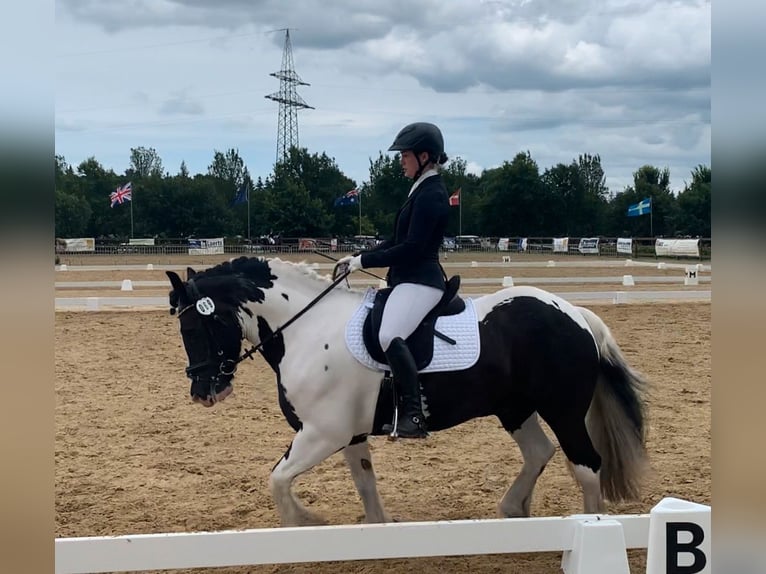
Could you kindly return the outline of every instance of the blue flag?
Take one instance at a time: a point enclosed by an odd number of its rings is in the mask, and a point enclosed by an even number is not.
[[[235,197],[232,199],[231,204],[232,206],[248,202],[249,198],[249,187],[244,182],[237,190]]]
[[[356,189],[352,189],[340,197],[335,199],[334,204],[335,207],[341,206],[356,205],[359,200],[359,191]]]
[[[627,212],[627,216],[630,217],[638,216],[651,213],[651,197],[644,199],[638,203],[629,206]]]

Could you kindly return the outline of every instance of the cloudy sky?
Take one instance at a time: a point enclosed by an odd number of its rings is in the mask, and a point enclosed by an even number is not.
[[[326,152],[358,185],[369,178],[369,161],[388,147],[399,128],[412,121],[431,121],[442,127],[448,155],[462,157],[476,174],[528,150],[542,171],[558,163],[569,163],[581,153],[600,154],[611,191],[620,191],[632,182],[632,173],[644,163],[670,169],[672,190],[682,190],[696,164],[710,165],[710,0],[385,0],[56,0],[56,152],[75,165],[91,155],[120,174],[128,167],[130,147],[155,147],[167,171],[174,175],[184,159],[191,173],[206,172],[215,150],[238,148],[254,178],[271,173],[276,154],[278,104],[264,97],[279,90],[279,81],[268,74],[280,70],[286,29],[290,27],[295,69],[306,85],[297,92],[313,109],[298,111],[300,144],[313,153]]]

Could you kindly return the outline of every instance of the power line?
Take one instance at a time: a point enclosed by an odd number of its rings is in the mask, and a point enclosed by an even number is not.
[[[288,157],[290,148],[299,146],[297,109],[315,109],[309,105],[298,95],[296,86],[300,85],[305,86],[311,85],[302,80],[295,71],[290,38],[290,28],[285,28],[285,40],[281,68],[278,72],[274,72],[270,75],[280,80],[279,91],[264,97],[279,103],[276,161],[278,163]]]

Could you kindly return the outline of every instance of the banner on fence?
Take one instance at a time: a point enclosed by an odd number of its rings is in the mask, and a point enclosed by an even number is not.
[[[599,238],[580,238],[578,246],[578,251],[582,254],[599,254]]]
[[[155,246],[155,238],[130,238],[128,245],[147,246]]]
[[[205,239],[189,239],[189,245],[188,254],[193,255],[207,255],[224,254],[224,238],[209,238]]]
[[[518,248],[517,248],[519,252],[526,252],[528,248],[528,238],[519,238],[518,243]]]
[[[82,252],[95,252],[95,238],[56,238],[56,251]]]
[[[298,243],[298,250],[313,250],[317,248],[317,243],[316,239],[310,238],[299,238]]]
[[[498,240],[497,249],[500,251],[509,251],[510,247],[510,238],[505,237],[507,238],[499,238]]]
[[[661,239],[657,238],[655,244],[656,256],[676,256],[699,257],[699,239]]]
[[[617,253],[623,254],[632,255],[632,238],[617,238],[616,249]]]
[[[568,253],[568,243],[569,237],[565,237],[563,238],[553,238],[553,253]]]

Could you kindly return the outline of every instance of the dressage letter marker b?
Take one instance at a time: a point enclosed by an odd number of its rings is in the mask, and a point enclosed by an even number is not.
[[[666,574],[696,574],[702,571],[707,563],[706,555],[698,548],[704,540],[704,532],[700,526],[691,522],[667,522],[666,527]],[[691,542],[680,542],[681,533],[691,533]],[[681,554],[691,555],[692,565],[680,565],[688,560],[682,560]]]
[[[694,503],[674,498],[665,498],[653,508],[650,514],[649,536],[647,558],[647,574],[710,574],[712,570],[710,557],[711,545],[710,535],[711,527],[711,511],[709,506]]]

